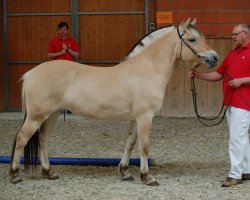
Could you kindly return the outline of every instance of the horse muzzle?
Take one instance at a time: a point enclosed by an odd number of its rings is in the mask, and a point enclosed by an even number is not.
[[[205,64],[208,67],[206,68],[211,68],[217,66],[219,62],[219,58],[218,54],[214,51],[210,51],[208,52],[207,52],[199,54],[199,55],[201,59],[201,63]]]

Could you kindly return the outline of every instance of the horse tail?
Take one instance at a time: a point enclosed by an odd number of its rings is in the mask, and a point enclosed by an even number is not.
[[[24,148],[24,165],[25,169],[29,169],[30,164],[32,166],[32,170],[38,163],[38,159],[39,145],[39,128],[33,135],[28,142]]]

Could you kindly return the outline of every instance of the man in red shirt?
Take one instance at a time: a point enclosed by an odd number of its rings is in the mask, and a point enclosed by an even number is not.
[[[236,45],[235,49],[231,51],[223,61],[220,67],[216,71],[207,73],[198,72],[194,70],[189,72],[189,76],[213,82],[222,80],[223,90],[225,96],[224,105],[228,105],[227,114],[227,118],[230,135],[229,144],[229,153],[231,165],[231,169],[229,175],[223,183],[221,187],[228,187],[239,184],[246,180],[250,180],[250,155],[249,132],[248,134],[250,123],[250,26],[243,23],[235,26],[232,32],[232,37]]]
[[[69,25],[65,22],[60,22],[58,25],[58,36],[50,41],[47,52],[47,57],[52,58],[56,60],[57,59],[67,60],[74,61],[74,58],[79,58],[79,55],[80,49],[76,41],[72,37],[68,35],[68,31]]]

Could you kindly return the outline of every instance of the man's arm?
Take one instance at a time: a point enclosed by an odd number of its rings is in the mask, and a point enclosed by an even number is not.
[[[213,72],[203,73],[205,72],[198,72],[194,70],[193,70],[189,72],[189,76],[190,78],[192,77],[208,81],[213,82],[220,81],[222,79],[222,75],[215,71]]]
[[[47,53],[47,57],[50,58],[54,58],[58,56],[63,55],[67,52],[65,51],[67,50],[63,49],[61,51],[54,53]]]

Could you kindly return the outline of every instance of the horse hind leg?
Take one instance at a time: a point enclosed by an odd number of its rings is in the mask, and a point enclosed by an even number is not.
[[[10,169],[11,183],[16,184],[20,182],[22,182],[22,180],[19,174],[20,158],[24,148],[30,139],[36,132],[40,126],[41,123],[37,121],[31,120],[26,118],[24,123],[20,130],[16,136],[13,146],[12,152],[11,163]]]
[[[41,165],[42,169],[41,170],[43,177],[44,177],[50,180],[54,180],[59,178],[59,176],[55,173],[52,172],[49,161],[48,152],[48,144],[49,138],[54,127],[59,116],[60,112],[58,111],[54,113],[41,125],[41,127],[39,137],[40,155],[41,161]]]
[[[118,169],[121,176],[121,179],[125,181],[133,181],[134,179],[131,174],[129,170],[128,171],[129,160],[133,149],[136,142],[138,136],[137,133],[136,127],[136,123],[135,121],[131,121],[130,124],[129,132],[129,136],[126,143],[125,150],[123,154],[122,158],[118,166]]]

